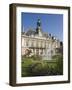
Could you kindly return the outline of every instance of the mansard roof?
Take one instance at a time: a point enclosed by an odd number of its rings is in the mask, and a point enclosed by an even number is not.
[[[22,32],[22,34],[24,34],[28,36],[35,35],[37,35],[37,32],[35,30],[31,29],[30,29],[26,32]],[[52,37],[51,34],[50,34],[43,32],[42,31],[42,36],[47,38],[50,37],[51,38]]]
[[[34,30],[30,29],[26,32],[26,35],[30,36],[31,35],[35,35],[36,33]]]
[[[44,33],[43,31],[42,35],[43,33],[43,37],[49,38],[48,37],[48,33]]]

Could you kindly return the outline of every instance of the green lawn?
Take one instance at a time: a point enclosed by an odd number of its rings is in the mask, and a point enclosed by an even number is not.
[[[41,60],[40,57],[35,58],[37,57],[30,57],[32,58],[28,57],[22,57],[22,61],[21,65],[22,71],[21,76],[23,77],[36,76],[43,76],[56,75],[62,75],[63,73],[63,62],[62,58],[58,57],[60,58],[57,57],[54,57],[54,60]]]

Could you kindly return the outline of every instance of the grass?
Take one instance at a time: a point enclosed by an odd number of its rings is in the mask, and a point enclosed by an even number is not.
[[[63,73],[63,63],[62,58],[58,57],[60,58],[56,57],[54,57],[54,60],[41,60],[39,57],[39,60],[37,56],[37,58],[35,57],[23,57],[22,60],[22,64],[21,62],[22,66],[21,64],[22,71],[22,75],[21,73],[22,77],[36,76],[44,76],[57,75],[62,75]],[[34,58],[35,58],[35,59],[34,60]]]

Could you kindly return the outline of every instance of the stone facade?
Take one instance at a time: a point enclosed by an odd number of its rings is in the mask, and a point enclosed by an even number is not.
[[[22,50],[22,55],[26,55],[28,52],[29,50],[30,52],[29,56],[35,55],[39,55],[43,57],[42,58],[46,60],[47,58],[47,60],[51,60],[52,56],[58,54],[56,52],[56,48],[60,48],[60,41],[55,38],[56,37],[51,36],[51,34],[44,33],[41,28],[41,22],[39,18],[37,22],[37,26],[36,30],[31,30],[31,29],[26,32],[22,32],[21,40],[22,42],[22,48],[21,46]]]

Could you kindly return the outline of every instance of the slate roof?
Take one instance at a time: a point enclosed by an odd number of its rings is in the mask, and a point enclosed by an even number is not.
[[[34,36],[38,34],[36,31],[37,30],[31,29],[30,29],[26,32],[22,32],[22,34],[29,36],[33,35]],[[48,38],[52,38],[54,41],[54,36],[53,36],[50,34],[46,33],[42,31],[42,36]]]
[[[34,35],[38,35],[37,34],[36,30],[30,29],[26,32],[22,32],[22,34],[24,34],[28,36]],[[49,37],[53,37],[47,33],[43,32],[42,31],[42,36],[48,38]]]
[[[35,35],[37,33],[35,31],[30,29],[30,31],[29,29],[26,33],[26,35],[30,36],[31,35]]]

